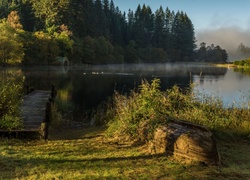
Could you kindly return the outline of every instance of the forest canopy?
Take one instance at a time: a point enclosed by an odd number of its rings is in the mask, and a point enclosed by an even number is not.
[[[194,31],[194,27],[191,20],[185,12],[181,11],[174,12],[167,7],[160,6],[154,13],[150,6],[139,4],[135,11],[121,12],[112,0],[42,0],[38,1],[34,0],[0,0],[0,29],[6,29],[6,33],[0,32],[0,64],[16,61],[16,63],[31,64],[56,64],[58,57],[68,57],[71,63],[76,64],[92,64],[115,63],[156,63],[163,62],[205,60],[202,56],[203,50],[196,50],[196,40]],[[212,62],[226,62],[228,56],[217,56]],[[13,42],[6,46],[6,39]],[[9,51],[14,48],[14,52]]]

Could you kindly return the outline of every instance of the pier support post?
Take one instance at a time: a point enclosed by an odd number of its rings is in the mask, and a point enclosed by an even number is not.
[[[51,87],[51,95],[50,100],[53,104],[54,103],[54,99],[55,99],[57,94],[57,90],[55,89],[55,85],[52,84]]]
[[[44,139],[44,140],[48,140],[48,136],[49,124],[51,122],[52,114],[52,104],[51,102],[47,102],[46,104],[46,108],[45,119],[43,123],[42,124],[42,133],[43,133],[42,135]]]

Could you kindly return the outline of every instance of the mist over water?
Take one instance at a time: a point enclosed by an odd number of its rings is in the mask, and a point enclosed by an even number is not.
[[[210,44],[219,45],[221,48],[226,50],[229,56],[229,61],[240,60],[240,59],[249,58],[245,55],[244,55],[237,51],[239,45],[242,43],[246,46],[250,47],[250,28],[246,28],[244,29],[237,26],[224,27],[222,26],[220,27],[215,27],[215,29],[205,29],[197,31],[196,35],[197,41],[197,47],[199,48],[200,43],[205,42],[207,46],[208,46],[212,45]]]
[[[244,94],[244,100],[246,101],[250,100],[250,73],[243,74],[241,71],[236,71],[236,69],[230,69],[222,67],[216,67],[203,63],[167,63],[165,64],[126,64],[86,66],[72,67],[70,66],[66,68],[62,67],[38,67],[8,68],[0,68],[0,81],[5,80],[11,74],[25,77],[25,82],[23,83],[38,90],[46,90],[50,89],[51,83],[55,85],[58,93],[58,97],[62,104],[71,104],[73,108],[73,119],[77,121],[83,119],[87,113],[91,112],[95,108],[103,102],[112,97],[115,91],[127,95],[133,90],[137,90],[143,78],[150,82],[155,78],[160,79],[161,90],[164,91],[170,88],[174,85],[178,85],[181,89],[189,87],[190,83],[191,82],[195,84],[194,92],[198,91],[210,95],[222,97],[222,100],[226,107],[234,102],[242,102],[241,98]]]

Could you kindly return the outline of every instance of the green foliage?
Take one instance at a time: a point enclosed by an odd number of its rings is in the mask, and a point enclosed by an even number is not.
[[[60,28],[60,32],[58,33],[59,32],[55,32],[54,31],[53,36],[58,45],[60,49],[60,56],[63,56],[64,57],[69,55],[72,51],[74,42],[71,38],[72,32],[68,30],[68,27],[64,25],[61,25]]]
[[[0,19],[5,18],[7,17],[10,12],[18,8],[19,3],[18,1],[10,0],[1,0],[0,3]]]
[[[63,123],[63,119],[61,113],[59,112],[57,104],[53,104],[52,107],[52,115],[51,119],[50,126],[54,128],[54,129],[62,127],[64,125]]]
[[[139,59],[137,54],[138,54],[136,49],[135,48],[135,41],[130,41],[129,44],[125,49],[125,56],[124,58],[126,63],[135,63],[139,62]]]
[[[172,25],[171,26],[171,47],[169,52],[171,60],[177,58],[177,61],[186,61],[190,60],[193,56],[193,52],[196,46],[195,43],[196,40],[194,34],[194,28],[192,23],[187,14],[182,11],[180,12],[178,11],[174,16]]]
[[[33,33],[23,33],[22,37],[24,41],[25,53],[25,57],[23,63],[26,64],[47,64],[52,65],[50,64],[58,63],[56,61],[59,55],[60,56],[65,57],[72,53],[73,46],[74,42],[70,37],[71,32],[69,31],[68,31],[67,27],[62,25],[61,27],[65,29],[60,28],[60,32],[56,32],[57,29],[58,31],[58,27],[54,27],[48,28],[48,32],[38,31],[32,34]]]
[[[64,16],[68,10],[69,4],[69,0],[56,0],[52,1],[48,0],[40,0],[42,1],[31,0],[32,4],[32,7],[34,11],[35,16],[41,20],[44,24],[46,29],[54,25],[59,25],[64,23],[62,23]]]
[[[6,54],[20,54],[20,59],[17,56],[1,58],[1,61],[15,61],[20,63],[24,55],[23,64],[57,64],[56,57],[60,56],[63,57],[67,56],[70,61],[74,64],[81,63],[99,64],[108,63],[136,63],[140,62],[151,63],[156,63],[170,61],[192,61],[196,54],[196,59],[203,61],[224,62],[227,60],[227,52],[218,46],[213,50],[209,49],[205,52],[198,50],[195,54],[196,42],[194,30],[192,22],[186,13],[182,11],[174,12],[167,8],[164,10],[162,6],[153,13],[150,6],[143,5],[139,5],[134,12],[129,10],[128,14],[122,12],[115,5],[113,1],[105,0],[86,0],[82,1],[76,0],[44,0],[10,1],[4,0],[0,6],[0,18],[6,18],[9,13],[8,21],[11,27],[17,30],[22,28],[26,31],[32,32],[32,36],[26,34],[24,39],[20,42],[15,40],[7,44],[8,40],[1,40],[0,46],[5,49],[4,55],[0,54],[0,56],[6,56]],[[240,51],[248,51],[244,45],[239,47]],[[24,46],[25,56],[21,47]],[[131,42],[134,42],[135,46],[131,46]],[[62,26],[67,29],[61,29]]]
[[[2,9],[5,17],[7,12],[10,13],[8,19],[11,26],[16,29],[24,29],[28,31],[34,31],[32,36],[26,36],[27,39],[23,39],[22,43],[25,48],[25,58],[23,62],[26,64],[54,64],[56,56],[67,56],[72,58],[73,63],[121,63],[126,62],[130,63],[145,62],[165,62],[167,53],[169,59],[178,60],[189,60],[192,56],[195,45],[194,29],[191,21],[184,12],[173,13],[167,8],[165,12],[161,6],[154,14],[150,7],[145,5],[139,5],[135,12],[130,11],[127,16],[123,13],[115,6],[113,1],[106,0],[102,1],[98,0],[94,1],[60,0],[53,1],[45,0],[38,1],[32,0],[28,1],[4,1]],[[68,33],[57,28],[64,25],[74,33],[74,40],[81,42],[74,46],[73,41]],[[114,52],[114,47],[120,47],[124,48],[120,53]],[[94,46],[87,44],[90,36],[94,42]],[[138,47],[132,47],[128,42],[134,41]],[[150,55],[146,55],[143,51],[147,51],[149,47]],[[11,14],[10,11],[16,9]],[[76,55],[71,54],[76,52]]]
[[[214,46],[214,44],[211,44],[211,46],[206,46],[206,44],[207,43],[203,42],[200,44],[200,48],[195,52],[196,60],[201,61],[211,62],[216,63],[223,63],[227,62],[228,56],[227,52],[219,46]]]
[[[124,63],[123,50],[120,46],[113,46],[108,40],[103,37],[94,38],[90,36],[87,36],[83,39],[78,39],[74,45],[73,51],[72,54],[72,59],[76,62],[84,63],[89,64],[98,64],[117,63]]]
[[[167,61],[167,56],[165,51],[161,48],[147,48],[143,49],[140,49],[139,54],[139,58],[143,60],[143,62],[148,63],[163,63]]]
[[[33,53],[36,52],[37,56],[36,60],[40,63],[38,64],[50,64],[54,62],[59,55],[60,50],[57,43],[54,38],[50,35],[41,31],[39,32],[34,33],[33,38],[34,36],[34,46]]]
[[[19,64],[21,61],[24,55],[23,46],[23,44],[20,38],[19,37],[19,33],[16,29],[12,28],[10,24],[7,21],[3,20],[1,21],[0,22],[0,64]]]
[[[114,107],[115,115],[113,119],[108,124],[108,129],[107,133],[113,134],[119,134],[117,135],[124,134],[129,135],[132,139],[139,138],[144,141],[149,139],[142,136],[138,136],[145,126],[147,126],[148,133],[147,134],[148,138],[151,138],[151,132],[153,132],[155,127],[160,123],[164,123],[165,118],[164,115],[167,114],[166,104],[164,102],[165,98],[159,89],[159,85],[160,81],[158,79],[154,79],[150,85],[146,80],[143,80],[138,92],[132,91],[129,97],[116,93],[114,96]]]
[[[244,107],[240,108],[232,107],[228,108],[224,108],[221,98],[216,98],[202,94],[198,92],[192,92],[192,88],[184,90],[181,90],[178,86],[174,86],[170,89],[164,92],[159,90],[159,85],[160,81],[158,79],[154,79],[150,85],[147,81],[143,81],[139,89],[139,92],[133,91],[127,96],[116,93],[115,92],[113,106],[108,110],[113,110],[114,117],[107,124],[108,128],[107,133],[108,135],[117,136],[125,135],[129,136],[133,139],[144,141],[148,140],[152,137],[152,133],[159,124],[167,123],[169,119],[174,120],[185,120],[197,124],[206,126],[218,132],[225,132],[227,133],[248,136],[250,135],[250,124],[249,119],[250,111]]]
[[[112,53],[113,55],[113,49],[114,49],[112,44],[103,37],[99,37],[95,39],[95,62],[100,64],[107,63],[112,63],[114,61],[113,58]]]
[[[12,77],[6,81],[1,81],[0,84],[0,128],[9,130],[19,128],[23,127],[22,126],[22,122],[20,118],[20,110],[19,108],[22,101],[21,95],[22,89],[22,84],[23,80],[19,78]]]
[[[114,58],[114,62],[112,63],[124,63],[124,51],[122,47],[120,46],[115,46],[114,49],[113,54]]]
[[[247,59],[235,61],[232,63],[237,66],[250,67],[250,58]]]
[[[21,129],[22,127],[22,122],[20,118],[21,117],[14,117],[16,116],[6,114],[6,115],[3,116],[0,120],[0,128],[3,129],[11,131],[11,130],[16,129]]]
[[[52,117],[53,120],[54,118],[56,122],[61,122],[63,117],[65,119],[66,119],[70,121],[73,120],[73,112],[75,107],[73,103],[68,102],[68,100],[67,99],[63,99],[66,97],[62,94],[66,92],[65,91],[61,92],[59,91],[57,95],[58,96],[60,97],[55,99],[55,104],[52,109],[52,111],[58,112],[57,113],[57,114],[55,118]]]
[[[153,15],[152,11],[150,7],[143,4],[142,8],[139,4],[135,12],[135,16],[134,18],[135,20],[132,26],[132,33],[134,38],[133,38],[139,46],[139,47],[144,48],[148,47],[151,45],[152,41],[152,35],[154,24]]]

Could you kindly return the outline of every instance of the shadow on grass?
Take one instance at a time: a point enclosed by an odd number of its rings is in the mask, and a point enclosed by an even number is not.
[[[76,130],[68,129],[63,133],[57,134],[50,134],[51,138],[49,143],[32,143],[28,145],[27,143],[16,143],[19,147],[12,149],[12,144],[7,143],[7,146],[2,146],[3,152],[7,152],[7,154],[1,154],[0,159],[0,179],[30,178],[32,175],[36,177],[36,173],[40,174],[52,174],[55,172],[61,174],[79,172],[84,173],[109,172],[118,170],[133,172],[135,178],[138,168],[148,175],[155,170],[149,169],[153,166],[153,168],[163,168],[163,171],[166,171],[163,177],[171,170],[179,173],[188,173],[195,177],[195,171],[202,171],[206,175],[211,175],[223,179],[231,178],[229,179],[246,179],[250,178],[250,173],[247,172],[249,162],[245,155],[249,154],[249,152],[244,155],[244,153],[249,147],[249,143],[245,142],[233,142],[223,143],[219,146],[222,152],[222,158],[225,163],[221,166],[219,171],[215,170],[210,167],[205,167],[190,165],[182,165],[177,162],[171,162],[171,159],[166,154],[148,155],[131,155],[134,149],[129,152],[130,147],[118,144],[109,144],[109,142],[102,142],[103,131],[106,129],[98,127],[94,127]],[[40,149],[45,147],[44,151]],[[29,148],[30,145],[34,147]]]
[[[103,127],[98,127],[95,126],[91,127],[86,127],[75,129],[76,128],[71,128],[67,127],[63,129],[62,128],[58,129],[49,128],[49,140],[69,140],[86,139],[90,139],[95,138],[101,136],[100,134],[102,134],[105,130],[105,128]]]
[[[85,173],[89,172],[110,171],[114,170],[118,168],[124,171],[134,169],[135,174],[137,168],[141,169],[143,168],[146,174],[150,174],[149,170],[146,169],[151,167],[153,163],[157,164],[161,161],[169,162],[165,164],[163,163],[158,165],[160,168],[162,165],[166,166],[171,165],[166,170],[171,167],[171,172],[172,170],[174,175],[176,172],[181,173],[188,173],[185,171],[193,171],[197,170],[195,166],[191,164],[189,165],[183,165],[176,163],[171,162],[165,154],[158,154],[153,156],[151,155],[144,155],[123,157],[87,158],[72,159],[55,157],[53,158],[42,157],[36,158],[25,158],[17,159],[9,157],[0,158],[0,177],[4,179],[5,178],[11,179],[18,178],[23,178],[28,177],[33,175],[32,172],[36,172],[38,170],[44,173],[59,172],[63,173],[80,172]],[[249,173],[235,172],[212,171],[216,174],[210,174],[214,177],[221,177],[223,180],[230,176],[231,178],[242,179],[246,179],[249,177]],[[16,170],[18,166],[19,170]],[[203,168],[209,168],[208,166]],[[198,169],[202,171],[200,167]],[[207,175],[211,173],[207,172]],[[196,176],[194,173],[192,176]]]
[[[131,167],[134,168],[135,164],[141,161],[145,161],[149,159],[167,157],[163,154],[159,154],[154,156],[150,155],[133,156],[125,157],[117,157],[95,158],[90,158],[68,159],[67,157],[61,158],[55,157],[51,158],[45,157],[22,158],[18,159],[10,157],[0,157],[0,178],[6,179],[19,178],[21,175],[23,179],[29,173],[24,171],[28,171],[34,169],[40,169],[42,173],[48,171],[57,172],[68,172],[69,170],[80,171],[84,169],[93,169],[94,172],[96,167],[103,169],[109,169],[126,167],[127,168]],[[23,172],[18,172],[17,167],[21,171]]]

